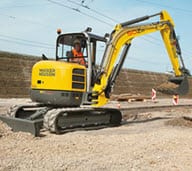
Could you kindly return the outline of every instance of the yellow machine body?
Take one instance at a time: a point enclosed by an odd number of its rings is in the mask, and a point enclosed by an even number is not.
[[[86,75],[86,71],[84,66],[74,63],[65,62],[57,61],[40,61],[33,66],[32,73],[32,79],[31,88],[34,89],[56,90],[75,91],[81,92],[85,92],[86,88],[86,78],[85,80]],[[73,80],[73,77],[78,77],[84,81]],[[79,84],[80,85],[78,86],[82,88],[75,87],[72,86],[75,84]],[[78,72],[79,69],[79,74]]]
[[[67,106],[65,105],[74,106],[79,106],[81,102],[83,93],[86,91],[86,70],[85,66],[74,63],[59,61],[45,60],[47,61],[41,61],[35,64],[32,69],[31,86],[31,97],[33,101],[35,101],[52,105]]]

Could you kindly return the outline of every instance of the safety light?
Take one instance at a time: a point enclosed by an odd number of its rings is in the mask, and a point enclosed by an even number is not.
[[[59,35],[63,32],[62,31],[59,27],[57,30],[57,34]]]

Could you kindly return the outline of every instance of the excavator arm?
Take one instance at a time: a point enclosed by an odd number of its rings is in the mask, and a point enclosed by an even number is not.
[[[96,80],[93,89],[93,103],[95,100],[94,106],[101,106],[107,103],[109,98],[109,94],[115,82],[115,80],[121,69],[124,61],[126,57],[132,41],[134,38],[149,34],[155,32],[159,31],[160,32],[168,54],[170,60],[174,71],[176,80],[183,80],[186,75],[190,75],[189,71],[185,68],[181,53],[180,47],[174,29],[174,23],[172,19],[166,11],[161,11],[161,12],[150,16],[146,16],[139,18],[123,23],[117,25],[111,34],[105,50],[105,52],[97,74]],[[157,16],[161,16],[159,21],[145,24],[139,22],[141,22]]]

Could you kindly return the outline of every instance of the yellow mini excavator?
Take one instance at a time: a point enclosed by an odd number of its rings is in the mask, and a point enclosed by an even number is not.
[[[113,86],[118,75],[121,69],[133,39],[137,37],[159,31],[161,35],[175,74],[176,75],[168,80],[177,85],[173,92],[175,94],[186,94],[188,91],[188,85],[187,76],[191,75],[185,67],[181,54],[181,50],[174,30],[174,23],[172,19],[165,10],[153,15],[140,17],[123,23],[117,24],[111,33],[102,37],[91,33],[91,28],[87,28],[84,32],[77,33],[59,34],[56,43],[56,60],[51,60],[43,56],[43,60],[38,62],[33,66],[31,84],[31,100],[37,103],[33,104],[15,106],[9,109],[8,116],[0,116],[2,120],[12,127],[14,131],[23,131],[30,132],[36,136],[39,135],[40,129],[45,128],[51,132],[57,133],[57,134],[78,129],[90,129],[108,126],[116,126],[121,124],[122,115],[118,109],[100,107],[107,103]],[[85,63],[84,65],[78,63],[78,60],[71,60],[79,57],[72,54],[74,42],[78,40]],[[99,65],[96,65],[96,47],[99,42],[102,42],[106,45],[103,57]],[[144,21],[157,16],[161,17],[157,22],[145,23]]]

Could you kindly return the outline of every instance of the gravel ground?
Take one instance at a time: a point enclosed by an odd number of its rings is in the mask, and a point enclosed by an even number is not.
[[[0,170],[73,170],[144,170],[159,170],[188,171],[192,170],[192,134],[191,121],[183,120],[182,116],[192,116],[192,109],[171,109],[173,110],[150,112],[152,113],[141,113],[135,118],[129,118],[126,123],[119,127],[88,131],[78,131],[59,135],[51,134],[47,132],[43,132],[41,137],[34,137],[27,133],[20,133],[22,132],[13,133],[5,124],[0,121]],[[30,101],[27,99],[0,99],[0,114],[4,113],[7,108],[13,104],[18,104]],[[136,102],[129,105],[135,106],[134,104],[139,106],[145,104],[141,102]],[[184,99],[185,103],[190,101]],[[122,106],[128,104],[122,103]]]

